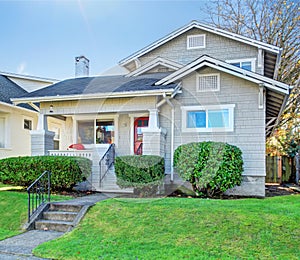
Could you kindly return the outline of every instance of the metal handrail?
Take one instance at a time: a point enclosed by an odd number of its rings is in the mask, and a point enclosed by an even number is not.
[[[33,215],[38,209],[42,205],[47,202],[50,202],[51,186],[51,172],[47,171],[45,171],[27,188],[28,198],[28,222],[30,222],[30,220]]]
[[[105,153],[102,157],[99,162],[100,172],[100,178],[99,185],[101,186],[103,180],[107,174],[110,168],[114,163],[115,155],[115,144],[111,144]],[[103,175],[102,173],[102,168],[106,168],[106,169]],[[103,163],[103,162],[105,162],[104,166]]]
[[[139,145],[137,150],[136,151],[136,155],[142,155],[142,153],[143,143],[139,143],[141,144]]]

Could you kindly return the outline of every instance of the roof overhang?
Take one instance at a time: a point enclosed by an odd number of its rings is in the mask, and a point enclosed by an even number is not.
[[[172,95],[177,88],[179,84],[174,88],[169,88],[150,90],[133,91],[121,92],[96,93],[89,94],[67,95],[48,96],[40,97],[14,98],[10,100],[15,104],[26,103],[47,102],[62,101],[81,100],[100,99],[115,98],[138,97],[149,96]]]
[[[163,66],[170,69],[175,70],[177,70],[183,67],[183,65],[173,61],[160,57],[158,57],[153,60],[145,64],[137,69],[126,75],[126,77],[129,77],[138,76],[158,66]]]
[[[19,110],[20,111],[25,112],[25,111],[29,113],[38,114],[38,112],[36,111],[30,110],[26,108],[20,107],[13,104],[9,104],[5,102],[0,101],[0,105],[10,108]],[[25,102],[20,102],[23,103]]]
[[[56,79],[52,79],[39,77],[27,75],[18,74],[14,73],[2,72],[0,70],[0,74],[4,76],[13,78],[29,80],[42,82],[52,84],[58,82],[60,81]]]
[[[230,32],[207,25],[200,23],[196,21],[193,21],[188,24],[176,30],[164,37],[160,39],[140,50],[136,52],[124,59],[118,63],[123,66],[129,63],[151,51],[157,48],[171,40],[188,31],[194,28],[198,29],[212,33],[238,41],[264,50],[273,53],[277,55],[279,54],[281,49],[275,46],[268,44],[246,37]]]
[[[227,73],[252,82],[257,84],[261,84],[263,83],[265,87],[272,90],[283,94],[288,95],[290,91],[290,86],[281,82],[271,79],[259,74],[239,68],[220,60],[218,60],[206,55],[204,55],[171,74],[160,80],[155,83],[155,85],[167,85],[174,82],[203,67],[207,66]]]

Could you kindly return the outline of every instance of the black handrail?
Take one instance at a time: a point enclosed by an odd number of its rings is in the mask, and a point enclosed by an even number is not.
[[[138,155],[142,155],[142,153],[143,143],[139,143],[141,144],[137,147],[139,148],[137,149],[135,154]]]
[[[100,172],[100,179],[99,184],[101,188],[101,186],[102,182],[105,177],[107,174],[110,168],[114,163],[115,155],[115,144],[111,144],[105,153],[102,157],[99,162]],[[105,172],[103,170],[104,168]]]
[[[32,216],[37,210],[42,205],[47,202],[50,202],[51,180],[51,172],[47,171],[45,171],[27,188],[28,198],[28,221],[29,223]]]

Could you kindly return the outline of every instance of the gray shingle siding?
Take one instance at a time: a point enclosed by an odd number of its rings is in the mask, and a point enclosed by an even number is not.
[[[139,58],[142,65],[154,59],[159,56],[165,58],[184,64],[188,64],[190,62],[203,55],[208,55],[215,58],[225,61],[226,60],[238,59],[251,58],[256,58],[256,64],[257,62],[258,51],[256,47],[250,46],[233,40],[222,36],[217,35],[197,29],[192,29],[187,32],[168,42],[154,50],[147,53]],[[187,50],[186,40],[188,35],[194,35],[197,34],[206,34],[206,48]]]
[[[265,109],[258,109],[258,87],[257,85],[224,73],[220,73],[221,77],[221,86],[219,92],[202,93],[196,92],[196,73],[193,73],[182,80],[182,93],[177,95],[173,101],[175,108],[175,148],[184,143],[206,141],[211,140],[225,142],[238,146],[243,151],[244,165],[244,175],[249,176],[265,176]],[[234,113],[234,132],[192,133],[187,133],[182,131],[182,113],[181,106],[218,105],[221,104],[235,104]],[[164,107],[160,109],[161,113],[160,118],[161,122],[161,126],[167,128],[168,134],[172,131],[169,121],[171,114],[170,110],[166,104]],[[218,72],[211,69],[206,69],[196,72],[200,74]],[[167,161],[167,170],[170,170],[170,162]],[[168,148],[167,160],[170,156],[170,149]],[[171,141],[168,136],[168,143]],[[170,147],[169,143],[166,147]]]

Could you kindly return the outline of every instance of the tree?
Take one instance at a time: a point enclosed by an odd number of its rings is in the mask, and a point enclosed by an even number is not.
[[[291,155],[295,154],[295,150],[299,149],[300,139],[300,78],[300,14],[300,2],[297,0],[294,1],[290,0],[212,0],[206,8],[206,13],[209,14],[208,22],[217,27],[229,31],[282,48],[280,68],[276,79],[286,83],[294,87],[292,91],[284,111],[281,116],[281,119],[272,136],[267,139],[267,152]]]

